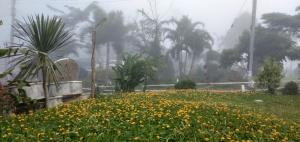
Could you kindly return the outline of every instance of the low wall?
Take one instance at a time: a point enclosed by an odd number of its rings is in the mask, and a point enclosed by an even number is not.
[[[63,82],[59,82],[57,87],[55,84],[50,84],[49,89],[49,97],[55,97],[73,95],[78,95],[83,93],[82,88],[82,82],[80,81],[67,81]],[[39,82],[37,83],[32,83],[30,87],[24,87],[24,89],[29,97],[33,99],[44,99],[44,94],[42,84],[43,83]]]

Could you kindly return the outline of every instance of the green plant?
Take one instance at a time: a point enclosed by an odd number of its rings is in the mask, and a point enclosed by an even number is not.
[[[1,107],[0,108],[2,114],[8,114],[11,112],[15,111],[16,113],[29,112],[29,108],[33,103],[34,101],[30,98],[28,97],[24,88],[30,86],[29,82],[25,81],[16,80],[14,81],[9,81],[9,83],[5,88],[1,89],[0,100]],[[24,106],[21,110],[19,106]]]
[[[284,95],[298,95],[299,89],[298,84],[292,81],[287,83],[286,83],[282,91]]]
[[[281,79],[283,78],[282,71],[283,69],[283,65],[280,63],[279,63],[272,59],[266,59],[263,64],[262,70],[258,75],[257,83],[258,81],[258,86],[262,87],[266,87],[268,89],[268,93],[273,94],[274,94],[277,88],[279,87]]]
[[[43,86],[44,94],[47,104],[48,96],[48,85],[51,79],[57,85],[57,76],[59,72],[60,74],[58,67],[54,63],[50,55],[50,54],[63,47],[70,43],[71,36],[69,32],[64,30],[64,23],[60,18],[56,17],[51,18],[47,16],[42,15],[38,15],[34,17],[29,17],[24,24],[19,23],[14,27],[17,33],[16,38],[17,38],[24,42],[23,46],[26,47],[19,50],[15,50],[20,54],[13,53],[16,57],[13,61],[12,66],[5,71],[5,75],[16,68],[16,67],[20,67],[20,71],[17,75],[14,80],[26,80],[35,77],[41,73],[42,77]],[[9,52],[3,52],[3,56],[5,57],[11,56]],[[9,53],[9,55],[6,54]]]
[[[196,89],[196,83],[190,80],[184,80],[177,82],[175,85],[175,89]]]
[[[151,59],[143,59],[142,56],[138,55],[128,55],[123,57],[123,63],[116,65],[113,69],[116,75],[115,82],[116,80],[116,91],[129,92],[133,92],[138,85],[142,83],[147,84],[148,79],[153,77],[153,75],[155,71],[156,70],[154,64],[149,60]]]
[[[198,142],[211,141],[252,141],[256,142],[265,141],[286,141],[295,142],[299,141],[300,133],[299,117],[300,97],[290,96],[272,96],[254,93],[228,93],[206,92],[190,90],[178,91],[171,90],[169,91],[142,93],[130,93],[127,95],[115,95],[75,102],[60,106],[54,109],[50,109],[37,112],[27,115],[20,115],[13,117],[0,117],[0,141],[6,142],[33,141],[43,141],[47,142],[52,141],[58,142],[65,141],[90,141],[94,142],[101,141],[150,141],[148,142],[173,141],[179,142],[188,141],[194,141]],[[249,100],[254,100],[257,99],[269,100],[261,106],[256,103],[249,103]]]

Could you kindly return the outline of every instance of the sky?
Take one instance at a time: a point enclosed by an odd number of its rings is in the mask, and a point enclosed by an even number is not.
[[[204,23],[207,30],[216,40],[226,34],[234,20],[234,18],[243,12],[251,12],[252,4],[252,0],[157,0],[157,10],[162,20],[168,19],[172,17],[180,18],[182,15],[186,15],[195,21],[200,21]],[[80,8],[84,8],[94,0],[16,0],[17,16],[19,19],[30,15],[44,13],[44,14],[52,15],[54,13],[45,6],[48,4],[59,9],[66,10],[64,5],[69,5]],[[120,10],[124,12],[124,15],[128,22],[132,21],[138,18],[137,9],[142,9],[149,10],[150,8],[149,0],[96,0],[102,8],[108,11],[116,10]],[[257,18],[260,19],[261,15],[265,13],[276,12],[280,12],[294,15],[296,6],[300,5],[300,0],[258,0]],[[5,42],[9,41],[10,16],[11,0],[0,0],[0,17],[3,21],[4,25],[0,26],[0,47]],[[153,8],[154,6],[154,0],[150,0]]]

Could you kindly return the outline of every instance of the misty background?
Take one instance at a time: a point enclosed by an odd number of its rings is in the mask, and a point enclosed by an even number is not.
[[[121,11],[125,24],[130,24],[143,19],[143,15],[136,11],[143,10],[147,13],[151,13],[154,8],[161,21],[173,18],[180,19],[184,16],[188,16],[193,22],[201,21],[204,25],[204,29],[210,34],[213,39],[212,49],[211,55],[221,54],[224,49],[230,49],[235,47],[238,43],[243,31],[250,29],[251,21],[252,0],[156,0],[158,1],[150,0],[78,0],[16,0],[16,19],[21,20],[28,16],[42,13],[51,16],[61,16],[69,14],[71,7],[83,10],[94,2],[107,13],[114,11]],[[263,14],[270,13],[284,13],[290,15],[294,15],[298,13],[294,10],[300,5],[300,0],[258,0],[257,15],[257,23],[262,24],[261,18]],[[200,82],[234,81],[239,81],[243,80],[244,76],[238,77],[234,79],[227,79],[231,77],[222,80],[218,80],[222,69],[217,73],[210,72],[216,70],[217,66],[207,66],[208,58],[210,55],[201,53],[200,59],[195,63],[199,68],[194,68],[195,72],[193,78],[197,78],[201,73],[205,72],[203,77],[199,77],[197,81]],[[0,19],[3,20],[3,24],[0,28],[0,47],[5,47],[10,41],[11,15],[11,4],[12,0],[0,0]],[[82,68],[89,71],[90,65],[90,54],[86,48],[78,48],[76,53],[71,52],[67,55],[63,55],[63,57],[70,57],[76,60]],[[284,63],[286,76],[292,78],[297,73],[298,61],[290,61],[288,58]],[[105,66],[107,52],[105,48],[100,48],[98,54],[98,66]],[[115,64],[118,57],[115,52],[110,52],[111,62],[108,64]],[[175,69],[174,78],[179,75],[175,59],[172,59],[173,66],[168,66]],[[169,40],[163,43],[165,48],[163,53],[167,53],[167,50],[172,48]],[[136,49],[126,44],[126,52],[138,52]],[[85,27],[84,23],[76,25],[75,35],[79,33],[81,27]],[[236,71],[243,72],[242,69],[232,69],[225,72],[233,72],[232,76],[234,76]],[[55,12],[53,8],[60,10],[66,14]],[[90,38],[86,35],[85,42],[89,42]],[[173,80],[167,79],[161,82],[172,82]],[[216,55],[216,59],[211,60],[220,60],[220,55]],[[189,58],[188,64],[192,64]],[[298,38],[294,39],[297,43]],[[194,74],[190,72],[189,74]]]
[[[180,17],[185,14],[195,21],[200,21],[205,23],[205,27],[214,37],[216,41],[223,37],[230,28],[233,23],[235,18],[244,12],[248,12],[251,13],[252,4],[252,0],[159,0],[157,3],[158,14],[163,15],[164,19],[168,19],[172,17]],[[95,0],[16,0],[16,18],[20,19],[29,15],[42,13],[50,15],[55,14],[46,5],[50,5],[56,8],[67,11],[65,5],[76,7],[83,9]],[[123,11],[126,21],[129,22],[136,19],[140,16],[137,12],[138,9],[142,9],[149,10],[149,5],[148,0],[96,0],[101,7],[106,11],[119,10]],[[265,13],[277,12],[291,14],[295,14],[295,7],[300,4],[300,0],[258,0],[257,20]],[[9,33],[11,19],[10,14],[11,0],[0,0],[0,18],[4,21],[4,25],[0,29],[1,34],[0,37],[0,42],[5,42],[9,40],[9,34],[2,34],[5,33]],[[217,48],[219,44],[215,44],[215,48]]]

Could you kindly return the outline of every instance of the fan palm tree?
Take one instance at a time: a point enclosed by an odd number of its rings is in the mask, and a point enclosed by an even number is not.
[[[34,17],[28,17],[24,24],[18,23],[14,27],[17,33],[18,34],[14,36],[24,42],[23,46],[26,47],[19,50],[14,51],[19,53],[16,58],[12,62],[13,66],[12,66],[7,70],[11,70],[17,67],[20,67],[20,72],[16,75],[15,80],[25,80],[38,76],[41,71],[43,87],[44,95],[47,105],[49,96],[48,93],[48,85],[51,79],[57,84],[57,76],[59,72],[60,74],[58,67],[54,63],[50,55],[55,51],[69,44],[70,43],[71,35],[69,32],[64,30],[64,24],[62,20],[57,17],[50,18],[43,15],[38,15]]]

